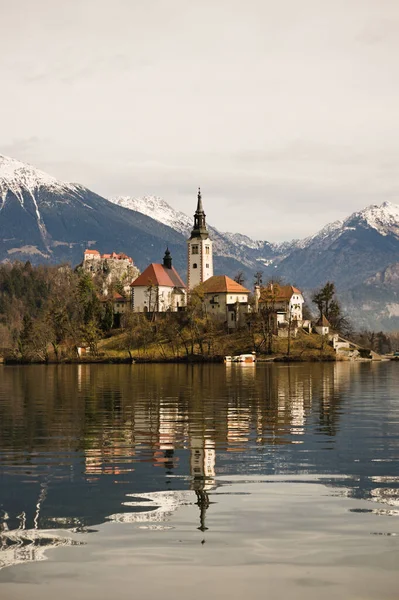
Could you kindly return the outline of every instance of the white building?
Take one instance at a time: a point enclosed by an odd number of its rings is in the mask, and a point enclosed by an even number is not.
[[[320,335],[329,335],[331,326],[327,318],[326,318],[324,314],[318,321],[315,326],[316,332]]]
[[[303,310],[304,299],[301,291],[295,287],[290,285],[283,286],[276,283],[270,283],[267,287],[261,288],[258,285],[255,289],[255,295],[259,309],[267,307],[276,313],[276,319],[277,327],[284,326],[291,322],[302,328],[303,320]]]
[[[219,276],[213,276],[206,280],[201,286],[202,292],[203,290],[206,309],[209,315],[220,321],[225,322],[231,330],[245,323],[245,316],[249,311],[248,298],[249,290],[227,276],[221,275]]]
[[[163,260],[163,264],[153,263],[148,266],[140,276],[131,283],[131,307],[136,312],[156,312],[177,311],[186,306],[186,287],[176,270],[172,265],[172,259],[169,250],[167,249]]]
[[[212,242],[210,239],[206,224],[206,216],[203,209],[201,193],[199,188],[198,193],[197,209],[194,215],[194,226],[189,239],[187,242],[188,246],[188,263],[187,267],[188,279],[188,290],[191,290],[208,279],[213,276],[213,261]]]

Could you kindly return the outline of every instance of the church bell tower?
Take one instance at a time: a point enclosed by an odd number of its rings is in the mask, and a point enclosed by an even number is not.
[[[197,209],[194,215],[194,226],[192,230],[191,235],[187,242],[188,246],[188,290],[191,290],[208,279],[213,276],[213,265],[212,242],[210,239],[206,224],[206,216],[203,209],[201,192],[198,188]]]

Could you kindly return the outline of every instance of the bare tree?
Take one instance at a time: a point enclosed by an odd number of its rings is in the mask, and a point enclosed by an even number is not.
[[[240,270],[240,271],[237,272],[234,278],[234,281],[241,285],[243,285],[245,281],[245,277],[244,272]]]

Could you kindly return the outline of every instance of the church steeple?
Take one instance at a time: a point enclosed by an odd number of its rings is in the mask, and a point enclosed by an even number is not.
[[[191,234],[191,238],[199,238],[204,239],[208,238],[208,233],[206,223],[206,216],[203,208],[201,191],[198,187],[197,204],[197,209],[194,215],[194,226]]]
[[[163,260],[163,266],[166,268],[171,269],[172,267],[172,259],[171,254],[168,247],[167,246]]]
[[[197,208],[194,217],[194,225],[190,237],[187,241],[188,247],[188,289],[190,290],[203,282],[213,275],[213,266],[212,243],[207,229],[206,220],[206,216],[203,208],[201,191],[198,187],[197,204]]]

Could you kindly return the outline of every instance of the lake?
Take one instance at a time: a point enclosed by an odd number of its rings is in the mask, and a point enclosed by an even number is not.
[[[390,362],[373,363],[269,364],[244,365],[116,365],[0,366],[0,596],[2,600],[49,600],[154,599],[175,600],[225,597],[231,599],[397,599],[399,595],[399,363]]]

